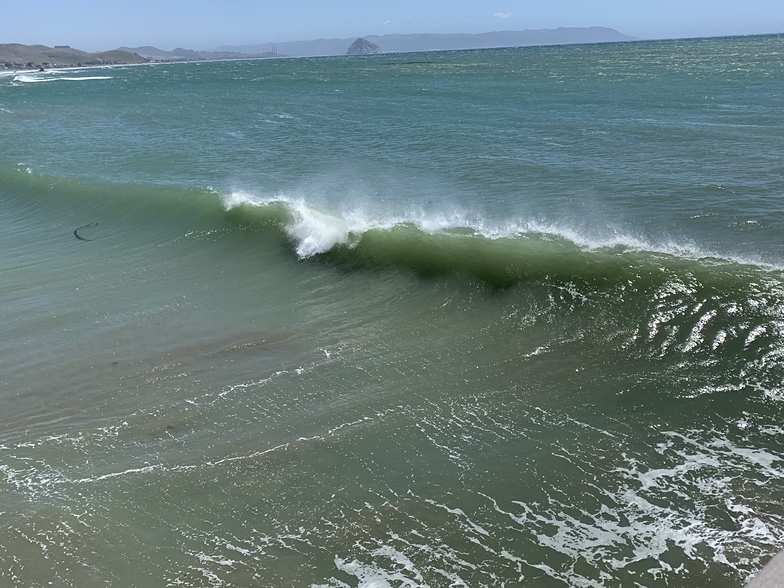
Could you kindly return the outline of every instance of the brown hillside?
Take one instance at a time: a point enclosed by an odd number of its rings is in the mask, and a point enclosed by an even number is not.
[[[27,69],[45,67],[63,67],[85,65],[144,63],[146,60],[137,54],[121,50],[116,50],[99,53],[90,53],[68,47],[49,47],[42,45],[0,44],[0,69]]]

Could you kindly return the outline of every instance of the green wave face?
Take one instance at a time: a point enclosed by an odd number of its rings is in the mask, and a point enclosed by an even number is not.
[[[324,211],[300,199],[273,197],[257,198],[241,194],[222,195],[212,190],[115,185],[94,185],[72,180],[44,177],[13,170],[0,173],[0,195],[8,205],[61,221],[64,227],[115,235],[115,239],[134,238],[164,241],[178,237],[184,231],[228,231],[247,236],[264,234],[301,260],[313,260],[351,270],[407,270],[423,278],[460,276],[484,283],[492,290],[529,282],[568,284],[597,290],[621,287],[631,291],[652,291],[677,282],[690,290],[702,290],[709,296],[757,287],[761,281],[775,290],[782,277],[780,269],[740,259],[728,259],[679,245],[658,246],[613,235],[605,241],[581,239],[573,232],[556,229],[547,230],[523,220],[507,227],[493,227],[469,218],[430,219],[404,212],[389,218],[349,215],[344,210]]]

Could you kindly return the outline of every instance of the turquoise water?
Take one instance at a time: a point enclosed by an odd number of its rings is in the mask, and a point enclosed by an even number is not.
[[[772,36],[351,57],[211,62],[23,73],[0,77],[0,325],[0,586],[740,586],[784,545],[784,386],[784,36]]]

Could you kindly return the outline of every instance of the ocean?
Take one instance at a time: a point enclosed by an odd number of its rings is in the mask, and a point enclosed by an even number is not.
[[[8,74],[0,83],[0,587],[227,587],[739,587],[784,546],[784,35],[759,36],[385,55],[156,64]]]

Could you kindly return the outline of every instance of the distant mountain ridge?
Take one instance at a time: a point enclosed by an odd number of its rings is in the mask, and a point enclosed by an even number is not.
[[[598,27],[563,27],[559,28],[516,31],[499,31],[475,34],[464,33],[458,34],[414,34],[368,35],[362,38],[378,46],[383,53],[428,51],[546,45],[631,41],[639,39],[621,33],[612,28]],[[316,40],[217,47],[214,51],[250,54],[277,51],[282,55],[297,56],[344,55],[356,38],[347,39],[320,39]]]
[[[225,46],[203,51],[179,48],[167,51],[150,46],[133,48],[123,47],[110,51],[90,53],[64,46],[49,47],[41,45],[0,44],[0,69],[22,69],[140,63],[152,61],[185,61],[239,59],[286,56],[292,57],[345,55],[353,44],[360,40],[384,53],[432,51],[546,45],[632,41],[637,39],[605,27],[570,27],[565,28],[513,31],[502,31],[474,34],[409,34],[371,35],[360,38],[330,39],[232,46]]]

